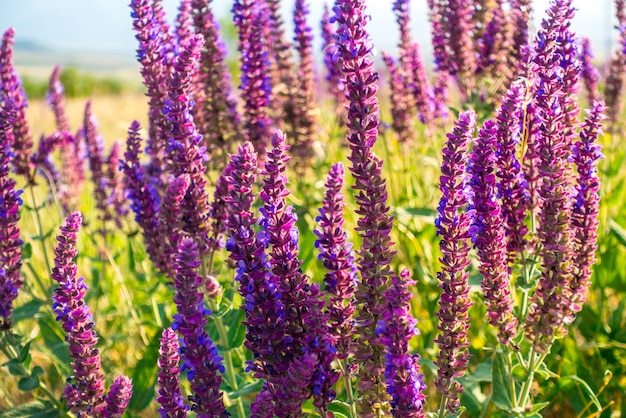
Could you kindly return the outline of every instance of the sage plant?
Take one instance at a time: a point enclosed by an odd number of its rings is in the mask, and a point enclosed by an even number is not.
[[[0,330],[9,330],[12,326],[11,316],[13,311],[13,304],[23,283],[21,276],[21,249],[23,242],[20,238],[20,229],[18,223],[20,219],[19,209],[23,202],[20,197],[22,190],[16,189],[16,181],[10,177],[11,151],[11,136],[10,125],[14,115],[12,105],[8,98],[4,94],[0,94],[0,203],[0,256]]]

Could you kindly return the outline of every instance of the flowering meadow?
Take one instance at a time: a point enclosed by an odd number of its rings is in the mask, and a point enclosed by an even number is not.
[[[233,77],[227,68],[227,49],[209,0],[181,0],[176,18],[166,17],[160,0],[132,0],[129,7],[145,94],[134,109],[125,139],[104,138],[94,110],[99,97],[81,104],[80,123],[76,124],[56,68],[50,77],[47,105],[55,123],[39,139],[13,61],[14,29],[4,27],[0,55],[0,418],[15,417],[498,417],[626,417],[626,169],[622,118],[626,69],[626,0],[615,0],[618,46],[609,62],[596,62],[589,42],[570,30],[576,0],[552,0],[540,26],[530,31],[531,0],[428,0],[434,67],[411,36],[409,0],[389,1],[400,32],[397,51],[376,51],[367,31],[369,16],[363,0],[338,0],[327,6],[321,23],[310,20],[307,0],[293,0],[293,16],[281,16],[279,0],[234,0],[231,14],[237,33],[238,70]],[[313,51],[312,26],[322,27],[323,50]],[[285,29],[286,18],[293,19],[294,34]]]

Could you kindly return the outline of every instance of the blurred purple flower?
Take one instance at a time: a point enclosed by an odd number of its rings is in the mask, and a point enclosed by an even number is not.
[[[131,380],[127,377],[122,375],[117,378],[110,388],[105,401],[106,406],[100,415],[104,418],[121,418],[126,411],[126,410],[131,398],[133,389]]]
[[[582,38],[581,43],[581,48],[579,60],[581,61],[581,76],[585,87],[587,100],[588,105],[592,106],[599,98],[598,81],[600,76],[598,71],[593,62],[594,57],[590,40],[587,38]],[[622,51],[622,54],[626,56],[626,51]]]
[[[184,403],[179,377],[180,372],[179,361],[180,363],[179,343],[175,332],[170,327],[163,330],[160,346],[158,364],[159,369],[157,381],[157,396],[156,401],[160,404],[159,412],[162,418],[186,418],[188,408]]]

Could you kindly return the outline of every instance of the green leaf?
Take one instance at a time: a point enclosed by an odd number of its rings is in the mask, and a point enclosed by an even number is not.
[[[540,417],[542,416],[538,413],[542,410],[547,407],[550,403],[551,402],[545,402],[541,403],[533,404],[529,410],[524,413],[524,417],[530,418],[533,417]]]
[[[555,373],[548,369],[545,363],[546,362],[542,362],[539,367],[537,371],[535,373],[545,380],[547,380],[550,378],[559,378],[559,375]]]
[[[15,323],[17,323],[25,319],[32,319],[40,310],[43,305],[43,302],[39,300],[32,300],[27,302],[23,305],[17,308],[13,311],[12,318]]]
[[[40,382],[38,376],[29,376],[31,377],[27,377],[21,378],[18,382],[18,388],[23,391],[28,392],[29,392],[39,387]]]
[[[245,319],[245,312],[241,309],[233,309],[230,316],[231,316],[227,322],[229,328],[228,331],[228,341],[227,343],[229,348],[237,348],[241,346],[245,338],[246,328],[243,322]]]
[[[21,348],[20,353],[18,360],[21,363],[25,363],[29,360],[30,356],[29,352],[32,341],[31,339],[24,347]]]
[[[44,373],[44,371],[42,367],[40,366],[36,366],[31,370],[31,374],[34,376],[42,376]]]
[[[489,360],[486,361],[478,365],[474,371],[464,376],[464,382],[492,382],[492,372],[493,362]]]
[[[510,371],[504,354],[496,353],[496,355],[492,369],[492,380],[493,384],[492,401],[497,407],[507,412],[512,410],[514,406],[512,400],[513,396],[510,392],[510,387],[509,380],[511,377],[511,371]]]
[[[129,410],[136,412],[144,410],[150,403],[154,396],[154,389],[156,385],[156,377],[158,372],[157,363],[159,346],[160,348],[159,331],[152,338],[149,346],[145,350],[142,357],[137,363],[134,369],[132,377],[133,385],[133,393],[129,405]]]
[[[12,359],[3,364],[3,366],[7,366],[8,369],[10,374],[14,376],[22,376],[24,375],[23,368],[19,366],[22,364],[16,359]]]
[[[26,417],[35,418],[55,418],[60,416],[59,411],[54,410],[52,406],[44,404],[40,402],[33,402],[14,407],[5,409],[0,412],[0,418],[22,418]]]
[[[256,382],[249,383],[243,386],[238,390],[233,392],[229,392],[228,395],[230,399],[236,399],[242,396],[260,391],[263,383],[262,381],[254,381]]]
[[[31,243],[27,242],[28,243],[23,244],[21,248],[21,259],[23,260],[27,260],[31,258],[33,252]]]
[[[612,234],[616,237],[621,244],[626,247],[626,230],[613,219],[609,219],[608,223]]]
[[[129,264],[129,268],[132,273],[136,273],[136,269],[135,256],[132,243],[132,240],[129,239],[127,242],[128,244],[128,252]]]
[[[598,411],[602,411],[602,406],[596,395],[587,382],[576,375],[572,375],[568,376],[561,377],[561,382],[569,380],[579,383],[580,385],[588,395],[590,399],[594,404]]]

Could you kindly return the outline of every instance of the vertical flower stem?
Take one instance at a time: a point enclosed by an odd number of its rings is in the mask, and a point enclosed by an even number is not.
[[[222,317],[218,315],[212,315],[211,318],[214,322],[217,328],[221,344],[224,350],[223,356],[224,356],[225,373],[229,385],[235,392],[239,389],[234,369],[232,358],[231,348],[229,345],[228,335],[222,320]],[[207,263],[203,262],[201,266],[202,274],[203,279],[212,274],[214,255],[214,251],[210,251]],[[241,397],[238,397],[235,401],[238,416],[241,418],[245,418],[245,411]],[[212,311],[216,312],[220,309],[214,299],[209,300],[209,305]]]
[[[339,365],[344,382],[347,398],[347,402],[349,405],[349,418],[356,418],[358,417],[356,408],[356,404],[354,400],[354,394],[349,371],[349,367],[348,358],[339,361]]]
[[[45,264],[46,264],[46,271],[50,272],[52,269],[49,258],[47,248],[45,244],[45,239],[42,226],[41,217],[39,213],[39,207],[35,196],[34,189],[34,185],[29,184],[28,188],[29,188],[30,193],[34,211],[33,218],[34,216],[37,233],[39,237],[38,241],[40,241]],[[50,284],[49,291],[52,284],[53,278],[50,278]]]

